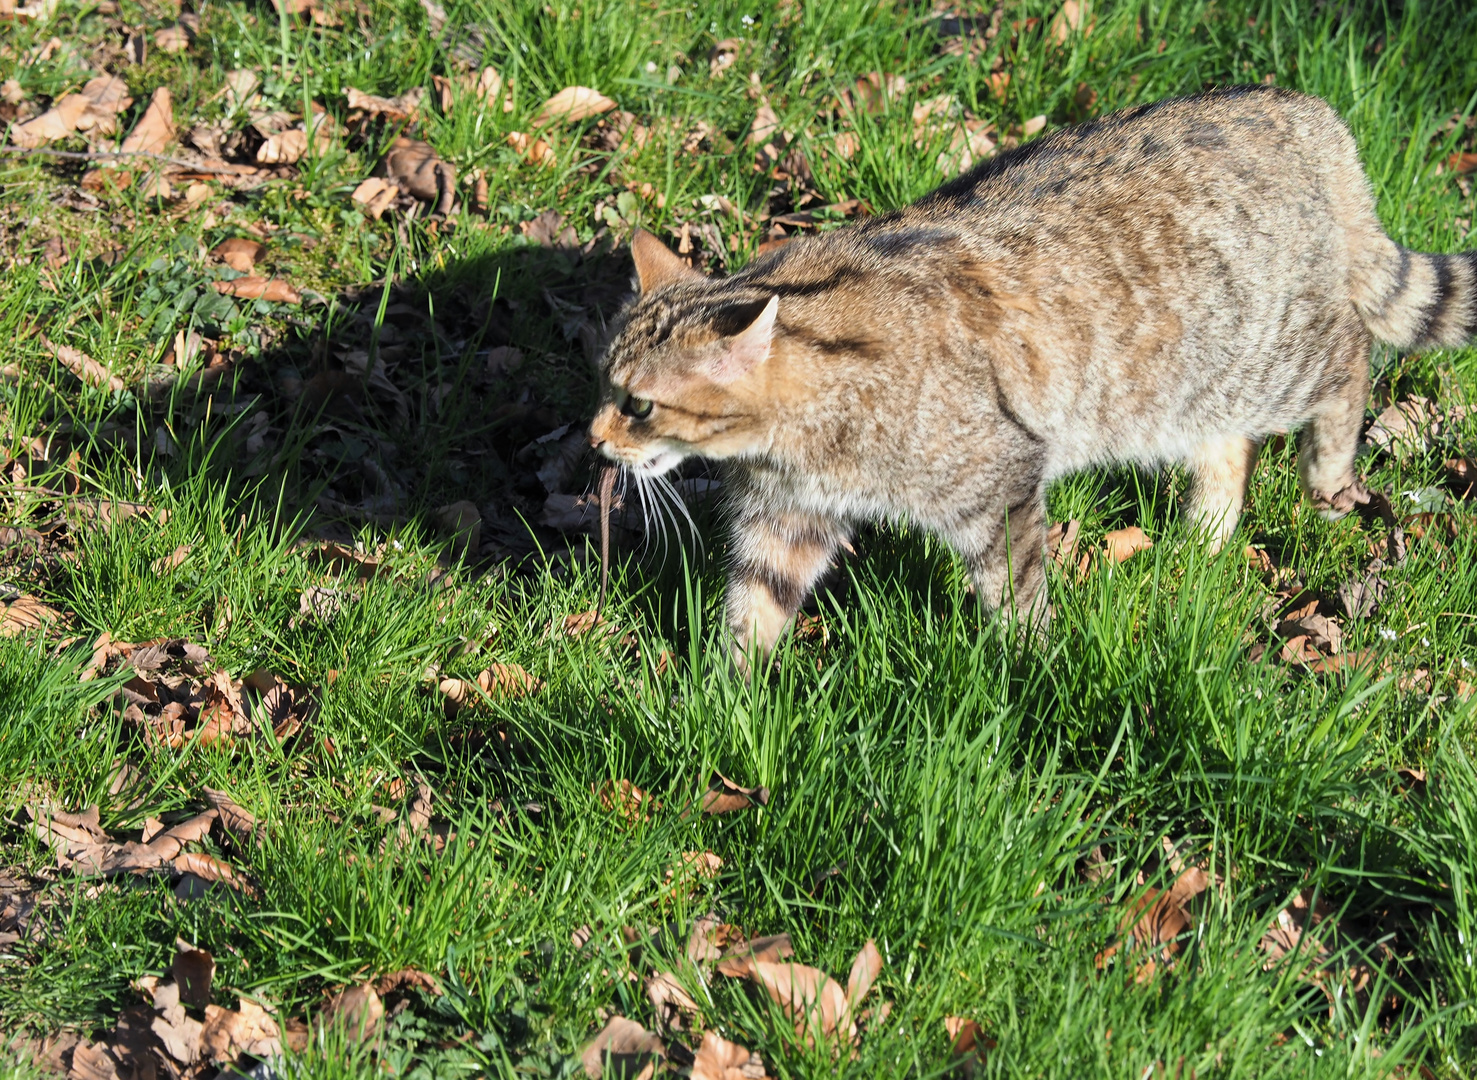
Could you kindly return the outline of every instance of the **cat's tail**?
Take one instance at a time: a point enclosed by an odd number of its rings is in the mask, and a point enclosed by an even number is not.
[[[1371,333],[1379,340],[1399,348],[1413,350],[1461,346],[1477,335],[1477,252],[1448,255],[1422,253],[1409,250],[1382,236],[1376,251],[1368,253],[1351,278],[1354,305]]]

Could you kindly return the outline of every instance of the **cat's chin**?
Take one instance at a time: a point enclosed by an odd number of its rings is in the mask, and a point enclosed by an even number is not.
[[[639,478],[656,478],[664,475],[681,463],[686,455],[669,449],[661,451],[645,461],[636,465],[632,466],[632,470]]]

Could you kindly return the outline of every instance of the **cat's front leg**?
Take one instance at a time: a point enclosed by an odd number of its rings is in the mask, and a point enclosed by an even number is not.
[[[838,546],[848,537],[846,523],[820,515],[790,511],[779,512],[758,505],[741,508],[734,525],[726,602],[726,622],[733,635],[733,657],[740,671],[747,671],[751,657],[761,662],[768,657],[817,580],[827,569]]]

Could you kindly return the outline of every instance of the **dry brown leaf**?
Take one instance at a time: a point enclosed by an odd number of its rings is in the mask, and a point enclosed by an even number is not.
[[[627,779],[606,781],[597,788],[592,783],[591,788],[598,796],[601,809],[608,813],[616,813],[630,825],[646,822],[654,809],[660,811],[660,803]]]
[[[695,1056],[691,1071],[691,1080],[762,1080],[767,1076],[761,1056],[742,1046],[724,1039],[713,1031],[706,1031]]]
[[[776,935],[754,939],[735,948],[722,958],[717,967],[718,972],[730,977],[748,977],[751,973],[752,964],[756,961],[774,963],[794,955],[794,951],[790,936],[787,932]]]
[[[185,26],[181,24],[176,24],[160,30],[154,35],[154,46],[166,55],[185,51],[191,45],[191,35]]]
[[[377,1032],[385,1011],[381,1000],[373,985],[365,983],[346,988],[331,997],[319,1014],[319,1022],[323,1028],[337,1030],[353,1041],[363,1041],[369,1039]]]
[[[349,109],[373,116],[383,116],[390,121],[407,122],[415,119],[419,112],[426,92],[424,87],[416,87],[394,98],[386,98],[364,93],[354,88],[347,88],[347,102]]]
[[[533,128],[541,128],[555,121],[574,123],[616,109],[616,102],[590,87],[570,86],[560,91],[544,102],[532,121]]]
[[[522,132],[514,131],[507,134],[506,141],[518,155],[536,165],[551,167],[558,162],[558,153],[542,138],[532,138]]]
[[[688,959],[695,964],[706,963],[719,959],[726,947],[743,943],[743,935],[736,927],[722,923],[716,915],[706,914],[694,920],[684,952]]]
[[[3,615],[0,619],[0,637],[15,637],[38,631],[45,631],[60,620],[61,616],[57,611],[34,597],[22,595],[5,607]]]
[[[171,1058],[184,1065],[192,1065],[200,1059],[205,1025],[188,1015],[180,999],[180,986],[175,982],[158,983],[149,976],[151,984],[143,987],[152,994],[156,1015],[152,1020],[151,1029]]]
[[[708,788],[701,800],[701,811],[705,814],[722,814],[744,809],[756,804],[763,806],[767,805],[771,793],[767,787],[744,788],[715,771],[709,779]]]
[[[1152,548],[1154,544],[1139,526],[1131,526],[1126,528],[1112,531],[1104,535],[1104,548],[1107,559],[1112,563],[1122,563],[1140,551]]]
[[[171,973],[178,988],[179,1000],[187,1006],[202,1009],[210,1002],[211,988],[216,966],[212,954],[207,951],[188,946],[182,941],[177,943],[177,952],[171,967]]]
[[[43,334],[40,339],[43,345],[62,365],[66,367],[83,382],[98,389],[105,389],[117,393],[126,389],[126,382],[111,373],[109,369],[81,351],[67,346],[54,343]]]
[[[391,993],[400,992],[412,989],[419,990],[438,997],[445,993],[444,989],[436,978],[430,974],[414,968],[404,968],[380,977],[375,984],[376,992],[382,997]]]
[[[250,274],[258,260],[262,259],[266,247],[259,241],[243,237],[232,237],[222,241],[210,250],[210,254],[224,263],[232,269],[244,274]]]
[[[154,91],[144,116],[125,140],[121,148],[124,153],[140,153],[162,154],[175,137],[171,94],[167,87],[161,86]]]
[[[186,544],[180,544],[170,555],[154,560],[151,567],[153,572],[156,576],[165,576],[182,565],[188,558],[193,549],[192,545]]]
[[[1047,33],[1048,40],[1055,45],[1064,45],[1074,33],[1080,30],[1084,36],[1091,33],[1095,25],[1095,21],[1091,16],[1091,7],[1090,0],[1064,0],[1064,3],[1052,20]]]
[[[660,1039],[637,1023],[621,1016],[612,1016],[599,1034],[585,1048],[581,1056],[581,1062],[586,1076],[592,1080],[599,1080],[607,1074],[627,1080],[649,1080],[655,1073],[658,1063],[666,1059],[666,1050]]]
[[[228,1010],[216,1005],[207,1005],[201,1041],[203,1056],[215,1062],[232,1061],[243,1052],[261,1058],[272,1058],[282,1054],[281,1032],[275,1020],[258,1004],[249,998],[238,998],[238,1010]]]
[[[1126,954],[1146,951],[1150,954],[1136,970],[1135,981],[1145,982],[1152,978],[1158,965],[1171,966],[1180,948],[1178,938],[1191,929],[1194,922],[1183,906],[1207,888],[1211,879],[1201,867],[1189,867],[1179,874],[1170,888],[1164,892],[1149,887],[1131,904],[1120,922],[1118,942],[1098,954],[1094,961],[1099,968],[1120,951]]]
[[[110,1053],[107,1044],[86,1042],[80,1044],[74,1049],[71,1069],[68,1074],[68,1080],[118,1080],[119,1076],[117,1059]]]
[[[853,1012],[868,993],[883,965],[883,960],[874,940],[869,939],[855,958],[849,975],[846,996],[849,1006]]]
[[[669,883],[675,881],[681,883],[702,879],[715,879],[723,866],[723,860],[714,853],[706,851],[688,851],[682,853],[679,865],[666,871],[666,879]]]
[[[239,843],[245,843],[263,836],[264,830],[251,813],[242,807],[223,792],[205,787],[202,792],[205,799],[216,812],[223,829]]]
[[[389,179],[378,177],[370,177],[361,182],[351,194],[351,199],[356,203],[374,220],[378,220],[393,203],[398,194],[398,185]]]
[[[647,979],[645,986],[647,995],[656,1013],[658,1030],[687,1030],[696,1021],[699,1010],[698,1004],[685,989],[673,974],[668,972],[658,972]]]
[[[225,884],[233,889],[251,894],[255,891],[228,863],[206,854],[195,852],[183,852],[173,859],[174,870],[181,874],[192,874],[208,882]]]
[[[454,167],[440,158],[434,149],[427,143],[402,136],[396,139],[374,170],[375,175],[394,181],[400,191],[422,201],[434,203],[433,213],[444,215],[451,213],[455,197],[456,173]]]
[[[19,147],[30,149],[42,146],[46,143],[70,136],[89,108],[90,102],[83,94],[74,93],[63,96],[48,110],[30,120],[12,126],[10,132],[12,141]]]
[[[967,1078],[973,1076],[978,1065],[983,1062],[985,1053],[997,1046],[996,1041],[987,1036],[977,1022],[966,1017],[951,1016],[944,1019],[945,1028],[951,1043],[951,1051],[955,1061],[954,1068],[957,1073]]]
[[[301,294],[285,281],[275,278],[270,279],[258,276],[246,276],[227,281],[215,281],[212,287],[218,292],[243,299],[262,300],[295,304],[300,304],[303,300]]]
[[[838,1036],[845,1041],[854,1043],[857,1033],[854,1019],[851,1015],[845,992],[835,980],[819,969],[800,964],[754,960],[750,962],[750,977],[761,985],[794,1025],[797,1036],[804,1038],[808,1045]]]

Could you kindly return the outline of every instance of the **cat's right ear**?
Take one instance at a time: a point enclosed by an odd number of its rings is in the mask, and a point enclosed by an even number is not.
[[[631,247],[639,284],[639,291],[644,294],[667,285],[682,281],[702,280],[703,276],[666,247],[659,239],[639,227],[632,236]]]

